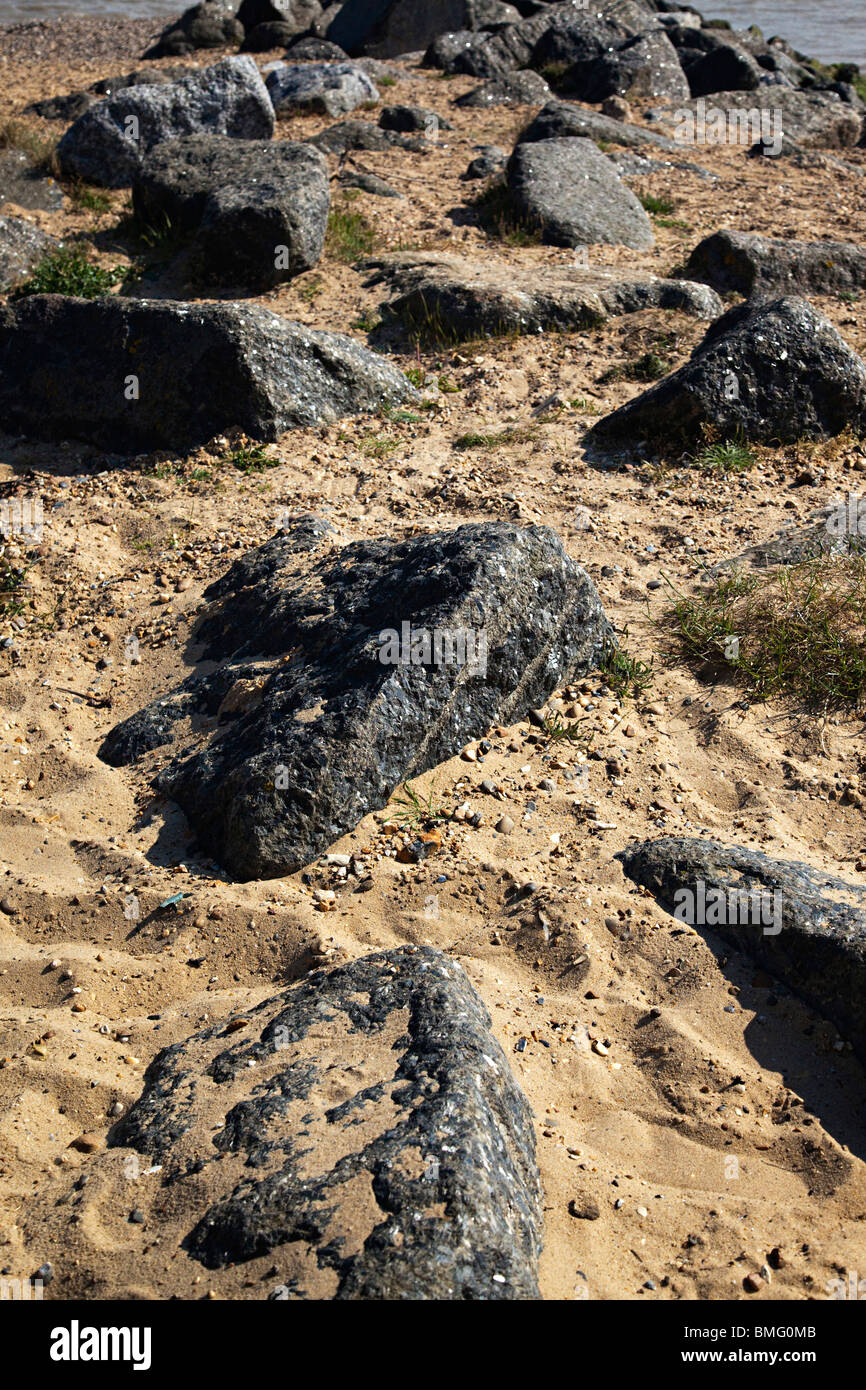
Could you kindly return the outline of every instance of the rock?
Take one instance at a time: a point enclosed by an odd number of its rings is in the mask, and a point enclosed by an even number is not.
[[[334,61],[346,61],[349,56],[342,48],[324,39],[306,35],[295,40],[290,46],[286,56],[292,63],[306,61],[311,62]]]
[[[393,57],[425,48],[445,29],[481,30],[495,25],[512,23],[521,19],[518,9],[499,0],[447,0],[428,5],[418,4],[416,0],[345,0],[327,28],[327,38],[353,55],[364,54],[381,58]]]
[[[367,73],[357,64],[349,62],[340,64],[310,63],[303,64],[281,63],[274,65],[268,72],[266,84],[278,118],[291,116],[298,113],[317,113],[333,117],[350,112],[363,103],[379,101],[379,93]]]
[[[489,178],[503,171],[508,158],[507,152],[497,146],[482,146],[480,154],[471,160],[465,172],[460,176],[462,181],[469,181],[484,178]]]
[[[775,293],[839,293],[866,289],[866,249],[852,244],[827,241],[818,242],[778,239],[770,240],[753,234],[723,229],[700,242],[692,251],[685,269],[692,278],[706,282],[723,293],[732,291],[753,297]]]
[[[25,108],[27,113],[36,115],[43,119],[58,120],[69,123],[84,113],[94,102],[95,98],[93,94],[87,91],[80,90],[68,94],[36,101]]]
[[[548,83],[537,73],[529,70],[509,73],[498,79],[486,82],[455,100],[456,107],[483,108],[500,105],[541,105],[550,100],[552,94]]]
[[[504,815],[496,824],[494,828],[499,834],[511,834],[515,828],[515,823],[510,816]]]
[[[746,99],[740,91],[713,92],[711,101],[701,97],[687,102],[676,112],[675,139],[680,143],[756,143],[759,138],[762,116],[771,136],[784,137],[784,146],[792,147],[841,149],[855,146],[860,142],[863,130],[863,117],[861,112],[834,93],[801,91],[775,85],[759,99]],[[717,140],[711,121],[715,112],[723,113],[717,127],[725,139]],[[705,133],[703,140],[699,139],[701,119]]]
[[[775,860],[750,849],[723,846],[712,840],[665,838],[631,847],[618,855],[627,877],[651,890],[662,908],[688,921],[687,913],[706,919],[692,924],[715,933],[753,959],[831,1021],[866,1061],[866,889],[797,861]],[[726,896],[738,890],[757,895],[752,905],[745,900]],[[720,906],[711,907],[717,895]]]
[[[532,53],[532,66],[552,66],[565,70],[582,62],[591,62],[623,44],[636,41],[644,34],[659,33],[666,37],[657,19],[640,0],[622,0],[616,5],[593,11],[590,7],[561,4],[542,12],[531,21],[524,21],[523,29],[526,33],[536,30]]]
[[[326,154],[342,155],[352,150],[382,151],[397,147],[420,153],[430,148],[428,142],[423,138],[385,130],[369,122],[354,120],[339,123],[322,131],[305,142]]]
[[[206,0],[187,9],[179,19],[165,28],[156,43],[144,54],[145,58],[153,59],[186,54],[202,48],[216,48],[238,44],[244,38],[244,30],[233,12],[233,6],[221,0]]]
[[[448,72],[459,72],[487,79],[500,79],[519,68],[531,66],[536,41],[552,21],[549,13],[541,12],[515,23],[503,25],[491,33],[474,33],[467,27],[456,32],[440,34],[429,47],[424,58],[424,66],[441,66]]]
[[[93,105],[68,129],[58,145],[57,156],[64,174],[113,188],[131,184],[139,172],[144,156],[157,144],[197,132],[226,135],[241,139],[270,139],[274,128],[274,113],[270,98],[252,58],[238,55],[170,84],[130,87]]]
[[[247,304],[194,304],[106,297],[92,300],[40,295],[0,308],[0,424],[11,432],[44,439],[80,439],[113,450],[135,452],[156,448],[181,449],[201,444],[233,428],[259,439],[273,439],[288,428],[318,424],[415,397],[403,374],[347,337],[301,327],[260,307]]]
[[[14,149],[0,150],[0,205],[11,203],[25,210],[41,210],[52,211],[59,210],[64,205],[64,195],[58,183],[52,178],[45,176],[31,162],[24,152]]]
[[[718,295],[695,283],[637,274],[554,265],[538,265],[524,269],[512,263],[488,258],[477,260],[439,253],[408,252],[364,260],[360,268],[368,273],[367,287],[384,282],[392,294],[383,308],[390,317],[399,319],[411,335],[450,341],[480,337],[597,327],[609,317],[653,307],[674,308],[711,320],[723,311]]]
[[[109,1134],[112,1149],[132,1148],[163,1170],[136,1195],[151,1231],[161,1230],[160,1248],[184,1248],[209,1271],[273,1254],[279,1298],[352,1300],[503,1300],[539,1298],[536,1269],[544,1231],[532,1114],[491,1031],[489,1014],[458,963],[434,948],[410,946],[360,958],[327,974],[323,970],[246,1012],[249,1020],[240,1037],[232,1037],[222,1022],[160,1052],[147,1069],[142,1095]],[[112,1158],[103,1154],[92,1161],[100,1171]]]
[[[5,293],[26,278],[37,263],[46,253],[58,247],[57,240],[26,220],[16,217],[0,217],[0,292]]]
[[[419,107],[399,105],[386,107],[380,112],[378,124],[381,128],[404,133],[417,132],[435,138],[441,128],[452,128],[451,123],[439,116],[437,112]]]
[[[228,136],[194,135],[162,144],[150,152],[133,187],[133,207],[141,225],[170,226],[173,234],[190,239],[189,274],[196,282],[239,286],[258,293],[293,278],[318,263],[323,249],[330,203],[330,189],[326,162],[321,153],[307,145],[286,141],[237,141]]]
[[[586,443],[592,446],[664,447],[667,451],[698,447],[709,428],[715,438],[777,443],[834,436],[850,426],[858,428],[866,410],[866,365],[853,353],[830,323],[804,300],[794,296],[738,306],[716,320],[684,366],[599,422],[588,432]]]
[[[509,193],[516,215],[531,226],[538,227],[545,243],[575,247],[601,243],[627,246],[633,249],[645,249],[655,244],[649,217],[635,195],[622,183],[613,167],[591,140],[583,138],[562,138],[517,145],[507,165],[506,174]]]
[[[629,103],[624,97],[617,95],[612,95],[605,98],[602,104],[602,114],[619,121],[626,122],[632,120],[632,109]]]
[[[635,148],[650,146],[680,154],[683,147],[672,140],[642,128],[625,124],[619,120],[561,101],[553,101],[548,103],[519,136],[519,143],[529,143],[567,137],[586,137],[590,139]]]
[[[338,181],[341,187],[357,188],[374,196],[393,198],[405,198],[402,194],[382,179],[366,170],[355,169],[341,171],[338,176]]]
[[[585,572],[567,557],[558,538],[546,528],[492,522],[399,541],[363,540],[324,555],[312,554],[300,585],[298,552],[290,536],[278,536],[239,560],[204,596],[216,605],[197,634],[210,660],[227,662],[230,670],[188,679],[172,697],[215,712],[238,665],[266,657],[264,697],[256,708],[187,757],[181,752],[159,777],[161,788],[182,806],[202,845],[239,879],[282,876],[310,862],[370,812],[384,807],[397,786],[454,755],[497,722],[508,724],[570,676],[593,668],[611,634],[596,593]],[[158,701],[111,730],[99,754],[117,766],[172,737],[177,719]],[[444,650],[417,648],[418,662],[404,661],[396,640],[416,630],[458,635]]]
[[[299,32],[292,24],[282,21],[273,21],[260,24],[247,33],[241,46],[240,52],[263,53],[278,49],[286,49]]]
[[[606,48],[597,56],[574,63],[557,80],[557,87],[582,101],[600,102],[614,95],[633,100],[656,100],[685,101],[692,95],[676,51],[664,32],[660,29]]]
[[[247,36],[263,25],[281,24],[290,27],[294,35],[304,34],[322,15],[322,5],[316,0],[243,0],[237,12],[237,19]]]
[[[69,123],[91,107],[98,97],[112,95],[116,92],[133,86],[150,85],[161,85],[181,79],[189,74],[189,69],[182,66],[161,69],[152,67],[135,70],[128,74],[97,80],[86,91],[77,91],[66,95],[35,102],[25,109],[45,119],[56,119]]]

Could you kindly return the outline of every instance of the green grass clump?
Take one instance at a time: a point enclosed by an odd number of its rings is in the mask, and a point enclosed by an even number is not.
[[[461,450],[466,449],[483,448],[496,449],[510,445],[530,442],[536,438],[538,434],[537,428],[533,426],[511,428],[497,433],[468,432],[458,437],[454,442],[454,447]]]
[[[729,675],[760,699],[781,698],[814,710],[853,708],[862,712],[866,698],[866,558],[858,552],[839,557],[826,556],[756,574],[736,572],[716,577],[695,595],[678,596],[666,619],[677,650],[708,679]]]
[[[620,698],[636,697],[650,686],[654,678],[653,665],[652,660],[648,663],[631,655],[624,644],[617,644],[612,640],[607,643],[603,655],[601,669],[608,687]],[[626,630],[624,637],[629,636]]]
[[[392,819],[400,824],[405,829],[419,829],[427,825],[448,820],[451,816],[435,801],[435,793],[432,787],[428,794],[426,800],[422,800],[408,780],[402,786],[403,796],[393,795],[391,804],[395,804],[400,808],[393,812]]]
[[[694,458],[694,465],[704,471],[712,473],[742,473],[752,468],[757,462],[755,455],[748,447],[734,441],[727,441],[708,445]]]
[[[665,216],[672,214],[676,206],[673,200],[665,196],[658,196],[646,193],[639,195],[639,200],[646,211],[652,215]]]
[[[127,273],[126,267],[101,268],[92,262],[84,248],[77,246],[62,246],[44,255],[34,268],[32,274],[16,291],[16,297],[25,297],[30,295],[55,293],[91,299],[109,293]]]
[[[375,249],[376,241],[374,229],[362,213],[344,207],[333,209],[329,215],[326,242],[326,250],[334,259],[350,264],[371,253]]]
[[[14,567],[0,556],[0,618],[12,618],[20,616],[26,607],[26,597],[29,592],[26,582],[27,569]]]
[[[470,205],[475,210],[480,226],[491,236],[495,236],[510,246],[524,246],[538,244],[542,241],[542,228],[520,218],[514,207],[507,187],[502,181],[493,181]]]
[[[226,460],[238,471],[245,474],[260,473],[267,469],[279,466],[280,460],[269,455],[265,446],[261,444],[244,444],[227,455]]]

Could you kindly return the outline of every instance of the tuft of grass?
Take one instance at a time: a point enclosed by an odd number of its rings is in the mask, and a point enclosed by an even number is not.
[[[529,442],[537,438],[539,430],[534,426],[525,426],[505,430],[498,433],[492,433],[468,432],[458,437],[454,442],[454,447],[458,449],[466,449],[483,448],[496,449],[514,444]]]
[[[603,383],[621,380],[630,380],[644,382],[651,382],[659,379],[672,370],[672,362],[668,358],[650,350],[631,361],[620,364],[605,371],[598,380]]]
[[[15,290],[15,297],[20,298],[35,294],[55,293],[91,299],[109,293],[127,274],[126,267],[101,268],[92,262],[82,246],[62,246],[44,255],[34,268],[30,277]]]
[[[20,616],[26,607],[26,597],[29,591],[26,581],[27,569],[14,566],[0,556],[0,618],[12,618]]]
[[[635,698],[650,686],[654,678],[653,665],[652,660],[648,663],[631,655],[624,644],[618,644],[611,640],[607,644],[603,654],[601,670],[608,685],[620,699]],[[623,633],[624,638],[628,638],[628,630]]]
[[[542,240],[542,228],[520,218],[515,210],[506,185],[499,179],[490,184],[469,204],[475,211],[480,225],[490,236],[494,236],[511,246],[523,246],[539,244]]]
[[[352,327],[359,331],[369,333],[381,326],[382,321],[380,317],[374,313],[365,309],[353,323]]]
[[[359,446],[361,452],[364,456],[374,458],[383,458],[396,451],[399,447],[399,440],[391,438],[385,435],[371,433],[364,436],[361,440]]]
[[[66,184],[66,190],[76,208],[83,211],[88,211],[98,214],[104,214],[112,209],[112,200],[109,194],[103,189],[87,184],[80,179]]]
[[[564,742],[590,747],[593,740],[593,732],[588,739],[580,731],[580,726],[590,721],[588,715],[570,722],[562,720],[558,714],[551,714],[544,718],[543,731],[551,743]]]
[[[54,141],[43,134],[41,129],[19,119],[11,119],[0,124],[0,149],[15,149],[23,152],[37,171],[58,178],[59,170],[56,158],[56,146]]]
[[[694,465],[705,472],[716,473],[742,473],[754,467],[757,461],[755,454],[745,445],[732,441],[708,444],[693,460]]]
[[[332,209],[329,216],[325,250],[335,259],[350,264],[373,252],[376,242],[374,229],[362,213],[354,211],[346,207]]]
[[[393,819],[407,829],[421,828],[426,825],[447,821],[451,815],[436,803],[434,789],[430,789],[426,801],[422,800],[410,782],[406,781],[402,785],[403,796],[393,795],[392,800],[399,808],[393,815]]]
[[[268,452],[265,445],[256,443],[247,443],[234,450],[226,456],[226,460],[238,471],[245,474],[260,473],[267,469],[279,466],[280,460],[271,456]]]
[[[645,193],[639,195],[639,200],[644,208],[649,214],[659,216],[669,216],[674,212],[676,205],[674,201],[667,197]]]
[[[569,405],[575,410],[588,416],[599,416],[602,412],[602,408],[595,402],[586,397],[577,397],[569,400]]]
[[[716,680],[727,674],[759,699],[782,698],[812,710],[851,709],[862,711],[866,702],[866,557],[854,551],[843,556],[823,556],[794,565],[753,574],[738,572],[717,576],[696,595],[678,595],[666,619],[673,633],[674,646],[703,677]]]
[[[418,390],[423,389],[426,382],[426,372],[422,366],[414,366],[404,370],[404,375],[409,382]]]

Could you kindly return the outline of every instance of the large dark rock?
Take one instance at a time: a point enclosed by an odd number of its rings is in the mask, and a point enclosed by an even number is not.
[[[590,139],[570,137],[516,145],[505,172],[509,193],[516,215],[530,226],[537,227],[548,244],[573,247],[604,243],[644,249],[655,244],[649,217],[637,198],[621,181],[614,167]]]
[[[732,291],[753,297],[784,293],[832,293],[849,292],[866,288],[866,248],[850,244],[829,241],[821,242],[764,238],[754,234],[724,229],[702,240],[691,252],[685,270],[691,278],[704,281],[723,293]]]
[[[289,117],[299,113],[309,112],[326,115],[332,118],[350,112],[363,103],[379,101],[379,94],[375,85],[364,69],[355,63],[279,63],[270,68],[265,82],[278,118]]]
[[[340,416],[371,410],[413,395],[401,373],[347,337],[304,328],[255,305],[133,300],[116,297],[87,300],[52,295],[31,297],[0,309],[0,427],[42,439],[79,439],[129,454],[155,448],[181,449],[198,445],[235,427],[258,439],[273,439],[288,428],[331,422]]]
[[[327,29],[327,37],[353,55],[362,54],[383,58],[424,49],[438,34],[455,29],[477,30],[521,20],[520,14],[514,7],[499,0],[428,0],[423,5],[414,0],[346,0]]]
[[[519,143],[531,143],[561,138],[582,137],[632,148],[653,147],[673,153],[681,153],[681,146],[674,141],[657,133],[575,105],[571,103],[557,100],[549,102],[524,129],[519,136]]]
[[[663,32],[661,25],[649,8],[637,0],[620,0],[616,5],[598,6],[557,4],[540,13],[534,24],[524,24],[525,33],[536,31],[531,58],[533,67],[552,66],[564,70],[583,62],[590,62],[645,34]]]
[[[526,270],[505,261],[466,259],[445,254],[408,252],[364,261],[360,268],[370,272],[369,285],[384,282],[391,293],[383,311],[402,322],[413,335],[446,341],[554,330],[573,330],[598,326],[611,317],[654,307],[679,310],[711,320],[723,311],[719,296],[698,284],[650,276],[563,266],[536,266]]]
[[[0,150],[0,204],[11,203],[25,210],[40,210],[55,211],[63,207],[64,197],[61,187],[53,178],[47,176],[37,168],[23,151],[12,149]]]
[[[182,66],[161,68],[151,67],[134,70],[130,73],[98,80],[87,88],[64,95],[37,101],[24,109],[45,119],[60,120],[68,123],[76,119],[92,106],[99,97],[109,96],[128,87],[147,85],[161,85],[179,80],[189,74],[189,69]]]
[[[305,33],[322,14],[322,7],[317,0],[243,0],[237,12],[237,19],[246,35],[250,35],[255,30],[265,24],[282,24],[290,27],[293,34]]]
[[[458,107],[483,108],[499,105],[542,105],[550,99],[552,94],[547,82],[535,71],[526,70],[507,74],[498,80],[486,82],[456,100],[454,105]]]
[[[330,205],[330,188],[326,161],[320,152],[302,143],[265,141],[237,141],[225,136],[196,135],[168,142],[151,150],[133,187],[133,206],[140,223],[157,228],[166,227],[190,241],[189,274],[196,282],[229,285],[260,293],[315,266],[322,254]]]
[[[366,956],[326,974],[322,972],[247,1011],[241,1032],[221,1022],[158,1054],[146,1071],[143,1094],[109,1136],[111,1148],[132,1148],[163,1168],[158,1181],[141,1185],[148,1226],[213,1271],[267,1254],[276,1268],[259,1297],[353,1300],[509,1300],[538,1298],[537,1267],[544,1229],[532,1114],[493,1035],[488,1012],[458,963],[434,948],[409,946]]]
[[[490,33],[473,33],[468,28],[458,29],[452,33],[441,33],[429,46],[424,59],[425,66],[441,67],[448,72],[459,72],[491,80],[501,79],[510,72],[530,65],[537,40],[551,21],[552,15],[544,11],[518,22],[503,26]]]
[[[708,429],[714,437],[769,443],[828,437],[862,425],[866,408],[866,365],[846,344],[831,323],[801,298],[788,297],[738,306],[716,320],[684,366],[596,424],[587,437],[588,444],[636,450],[646,445],[667,450],[693,448],[705,440]]]
[[[363,540],[314,559],[301,582],[293,537],[280,535],[242,558],[205,595],[217,605],[197,633],[207,660],[227,662],[230,673],[256,657],[264,660],[255,704],[186,757],[182,752],[159,774],[159,787],[181,805],[202,846],[240,880],[281,876],[301,868],[373,810],[383,807],[399,784],[443,762],[493,725],[519,719],[564,680],[595,667],[611,634],[592,583],[549,529],[491,522],[398,541]],[[99,752],[102,759],[119,766],[177,733],[178,703],[218,715],[230,677],[222,670],[188,678],[167,709],[158,701],[111,731]],[[416,659],[389,646],[388,633],[417,635]],[[424,652],[423,633],[454,634],[455,647]]]
[[[244,33],[243,27],[235,16],[233,5],[225,0],[205,0],[185,10],[180,19],[166,27],[155,44],[144,54],[145,58],[153,59],[171,56],[181,56],[203,48],[218,48],[237,44],[242,40]]]
[[[583,101],[600,102],[613,94],[637,100],[659,99],[680,101],[689,98],[690,90],[676,51],[662,27],[651,20],[643,8],[634,4],[618,7],[607,17],[587,11],[573,12],[554,21],[541,35],[532,52],[531,65],[548,73],[556,72],[556,86]]]
[[[382,129],[406,133],[416,132],[436,138],[440,129],[450,129],[452,124],[431,109],[405,105],[396,105],[383,108],[379,115],[378,124]]]
[[[60,165],[65,174],[109,187],[130,185],[140,170],[143,158],[155,145],[190,134],[205,133],[226,135],[242,139],[270,139],[274,129],[274,112],[268,92],[253,59],[246,55],[229,58],[171,84],[129,87],[91,106],[67,131],[56,149]]]
[[[286,58],[292,62],[346,61],[349,55],[337,45],[333,44],[326,40],[312,35],[305,35],[295,40],[289,47]]]
[[[665,838],[636,845],[619,854],[626,876],[651,891],[661,906],[684,921],[712,931],[763,965],[814,1008],[832,1020],[866,1063],[866,889],[799,862],[770,859],[759,852],[739,847],[725,847],[711,840]]]
[[[57,240],[30,222],[18,217],[0,217],[0,292],[4,293],[24,279],[44,255],[58,246]]]

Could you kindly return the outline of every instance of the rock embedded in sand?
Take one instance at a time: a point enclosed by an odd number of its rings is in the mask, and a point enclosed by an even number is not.
[[[685,273],[712,286],[721,292],[733,291],[751,297],[790,293],[845,293],[866,288],[866,248],[848,243],[829,241],[812,242],[792,239],[770,239],[751,233],[723,229],[705,238],[693,249],[685,266]]]
[[[485,108],[501,105],[541,105],[550,100],[553,95],[548,84],[540,74],[530,70],[507,73],[499,79],[486,82],[455,100],[454,105],[459,108]]]
[[[295,1298],[483,1300],[535,1299],[543,1222],[532,1116],[491,1028],[488,1013],[458,963],[430,947],[408,947],[366,956],[327,974],[320,972],[251,1010],[242,1037],[229,1042],[222,1023],[160,1052],[147,1070],[144,1091],[110,1135],[110,1145],[135,1149],[163,1168],[159,1190],[173,1193],[168,1221],[188,1224],[171,1235],[209,1270],[271,1255],[280,1274],[273,1280]],[[165,1222],[160,1196],[146,1215],[151,1230]]]
[[[419,4],[417,0],[346,0],[336,11],[327,29],[327,38],[354,55],[363,54],[379,58],[387,58],[423,49],[445,29],[477,31],[495,25],[507,25],[521,18],[519,10],[502,0],[449,0],[449,4]]]
[[[622,183],[615,168],[591,140],[579,136],[517,144],[506,168],[506,178],[510,199],[517,218],[538,229],[545,244],[579,247],[600,243],[626,246],[633,249],[647,249],[655,243],[652,227],[646,212],[635,195]]]
[[[166,142],[149,153],[133,186],[133,209],[143,225],[170,226],[173,234],[189,238],[188,274],[196,283],[234,285],[260,293],[313,267],[322,255],[330,206],[330,188],[325,156],[308,145],[287,141],[237,141],[228,136],[196,135]]]
[[[196,133],[220,134],[239,139],[271,139],[275,120],[272,102],[252,57],[234,56],[170,84],[130,86],[91,106],[67,131],[57,147],[57,159],[65,175],[109,187],[123,187],[131,184],[141,168],[143,158],[152,148],[165,141]]]
[[[113,297],[90,300],[38,294],[0,308],[0,423],[4,429],[42,439],[78,439],[129,453],[155,448],[182,449],[202,444],[232,428],[261,440],[275,439],[287,429],[325,423],[416,397],[402,373],[347,336],[305,328],[256,305],[137,300]]]
[[[673,309],[711,320],[723,312],[721,299],[705,286],[687,280],[556,265],[536,265],[526,269],[493,257],[469,258],[434,252],[407,252],[366,259],[358,268],[368,273],[367,286],[384,282],[391,294],[382,310],[402,323],[413,336],[454,341],[479,337],[596,327],[610,317],[654,307]]]
[[[24,210],[36,210],[55,211],[63,207],[65,199],[60,185],[52,178],[44,176],[33,164],[24,152],[16,149],[1,149],[0,154],[0,204],[11,203]]]
[[[317,113],[333,118],[348,113],[366,102],[377,102],[379,98],[378,90],[364,69],[355,63],[277,63],[269,69],[266,80],[267,89],[278,118],[287,118],[300,113]]]
[[[243,26],[234,13],[234,6],[226,0],[205,0],[185,10],[179,19],[174,21],[165,28],[156,43],[144,54],[145,58],[154,59],[172,56],[182,56],[203,48],[217,48],[239,43],[244,35]]]
[[[635,148],[651,146],[671,152],[682,153],[683,146],[670,139],[638,126],[625,124],[620,120],[561,100],[553,100],[547,104],[520,134],[518,143],[523,144],[561,138],[580,137]]]
[[[297,548],[291,532],[249,552],[204,594],[214,605],[197,634],[206,659],[225,663],[210,675],[189,678],[177,691],[118,725],[106,738],[99,756],[118,766],[171,739],[177,719],[198,709],[216,714],[227,688],[257,660],[266,680],[259,703],[187,756],[178,755],[159,776],[160,788],[180,804],[203,847],[233,874],[243,880],[287,875],[313,860],[371,811],[383,808],[398,785],[445,761],[497,723],[510,723],[572,676],[594,669],[612,635],[593,584],[550,529],[497,522],[404,539],[359,541],[312,558],[301,583]]]
[[[866,1061],[866,889],[800,862],[771,859],[759,852],[710,840],[667,837],[634,845],[617,855],[628,878],[650,890],[661,907],[701,930],[712,931],[758,962],[836,1025],[861,1058]]]
[[[0,291],[5,293],[23,280],[46,253],[57,248],[58,241],[30,222],[20,217],[0,217]]]
[[[848,346],[831,323],[803,299],[794,296],[735,306],[714,323],[685,365],[595,424],[586,437],[587,446],[603,450],[683,449],[699,447],[710,428],[716,438],[775,443],[831,437],[866,422],[866,365]]]

